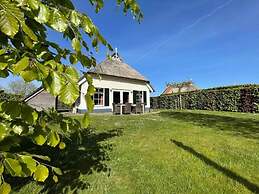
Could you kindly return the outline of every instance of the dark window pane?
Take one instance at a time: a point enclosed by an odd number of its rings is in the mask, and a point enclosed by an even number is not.
[[[109,88],[105,88],[105,106],[109,106]]]
[[[133,104],[136,104],[137,100],[137,95],[138,91],[133,91]]]
[[[147,105],[147,92],[145,91],[143,92],[144,98],[144,104]]]

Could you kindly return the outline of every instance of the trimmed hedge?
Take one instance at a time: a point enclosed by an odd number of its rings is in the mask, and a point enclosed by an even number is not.
[[[220,111],[245,112],[259,112],[259,85],[240,85],[238,86],[233,86],[207,89],[189,92],[175,94],[169,95],[162,95],[158,97],[151,97],[151,108],[156,109],[190,109]]]

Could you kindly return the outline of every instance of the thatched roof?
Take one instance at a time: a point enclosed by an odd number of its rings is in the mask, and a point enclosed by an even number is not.
[[[129,65],[123,62],[123,60],[117,55],[119,54],[114,54],[111,59],[107,59],[102,62],[99,64],[94,68],[89,70],[90,73],[94,73],[102,75],[107,75],[111,76],[120,77],[138,80],[147,81],[148,81],[147,79],[136,70]]]
[[[193,82],[194,81],[183,81],[185,82],[181,82],[171,83],[167,84],[165,89],[163,93],[161,94],[163,95],[167,95],[175,93],[186,92],[191,91],[195,91],[199,89]]]

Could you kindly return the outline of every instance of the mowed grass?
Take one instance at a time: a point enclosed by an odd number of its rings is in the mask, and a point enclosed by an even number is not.
[[[91,128],[98,137],[98,145],[102,145],[102,151],[108,156],[99,161],[106,168],[98,167],[98,162],[92,165],[93,173],[83,173],[76,178],[80,180],[79,184],[73,185],[68,184],[64,185],[69,193],[117,193],[121,194],[132,193],[231,193],[248,193],[259,192],[259,115],[251,114],[216,112],[202,111],[164,111],[142,115],[112,116],[114,115],[92,115]],[[30,182],[17,191],[17,193],[38,193],[45,187],[34,182]],[[55,187],[50,192],[47,188],[45,193],[55,193]],[[80,183],[89,185],[86,187],[80,187]],[[79,168],[87,164],[81,162]],[[75,156],[79,158],[84,157],[81,153],[80,155]],[[74,155],[70,160],[76,160]],[[75,182],[72,176],[70,182]]]

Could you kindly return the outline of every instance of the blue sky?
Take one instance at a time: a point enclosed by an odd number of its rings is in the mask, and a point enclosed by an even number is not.
[[[126,16],[123,15],[120,8],[115,6],[115,0],[107,1],[106,6],[99,14],[95,14],[88,2],[89,1],[77,0],[75,3],[79,10],[89,14],[102,33],[111,44],[118,49],[125,62],[129,64],[139,71],[150,80],[156,91],[155,95],[161,94],[167,82],[180,81],[191,79],[201,88],[205,88],[212,87],[246,83],[259,83],[259,0],[253,0],[246,1],[242,0],[185,0],[138,0],[144,14],[144,19],[139,25],[130,15]],[[50,39],[56,41],[61,45],[65,47],[70,47],[69,43],[63,40],[61,36],[56,33],[49,32]],[[99,62],[105,58],[106,50],[103,48],[95,55]],[[8,80],[1,80],[0,85],[5,86],[12,78]]]

